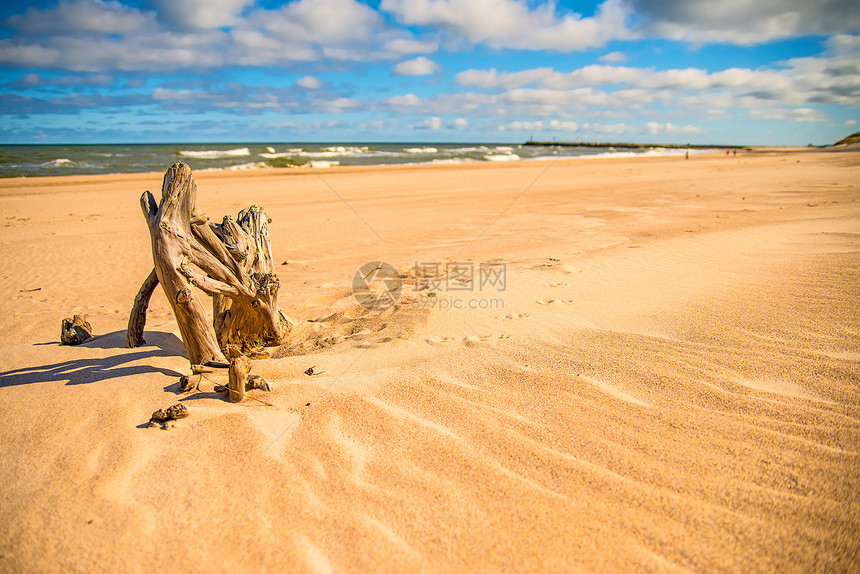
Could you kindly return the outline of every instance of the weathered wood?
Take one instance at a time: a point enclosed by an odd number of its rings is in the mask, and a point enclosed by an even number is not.
[[[261,207],[254,205],[240,212],[236,220],[227,215],[220,226],[212,226],[212,230],[218,233],[232,261],[241,268],[241,273],[256,294],[256,299],[251,301],[221,296],[213,297],[213,315],[217,337],[222,349],[229,345],[236,345],[244,352],[280,344],[291,327],[288,321],[278,309],[277,296],[280,284],[274,270],[274,263],[271,251],[268,225],[270,221]]]
[[[64,319],[61,324],[61,344],[68,345],[78,345],[92,337],[92,329],[89,323],[80,315],[74,315],[74,317]]]
[[[146,320],[146,314],[151,297],[159,282],[155,269],[153,269],[140,288],[135,298],[134,303],[129,318],[126,336],[126,348],[136,348],[146,343],[143,337],[143,333]]]
[[[277,296],[280,283],[274,271],[268,232],[268,218],[258,205],[241,211],[236,221],[227,216],[221,225],[213,224],[196,206],[196,184],[187,165],[178,161],[165,173],[161,201],[157,206],[151,193],[146,191],[141,198],[141,206],[150,231],[155,277],[151,275],[140,289],[130,316],[127,345],[140,344],[147,305],[155,285],[161,284],[174,313],[191,366],[225,361],[224,352],[228,345],[235,345],[241,352],[256,351],[262,347],[280,344],[290,324],[278,309]],[[200,299],[193,286],[213,297],[213,324],[209,324]]]
[[[251,368],[251,363],[249,359],[235,351],[236,347],[230,347],[230,353],[231,357],[230,366],[228,372],[228,384],[229,400],[232,402],[240,402],[244,399],[248,378],[248,374]]]

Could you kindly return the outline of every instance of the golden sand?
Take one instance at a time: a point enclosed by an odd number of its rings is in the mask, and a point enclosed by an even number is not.
[[[199,391],[179,395],[178,378],[190,370],[171,312],[159,288],[150,306],[144,348],[123,349],[126,322],[135,292],[152,267],[148,233],[137,203],[143,189],[160,190],[161,174],[0,180],[0,317],[0,485],[0,571],[374,571],[858,571],[860,524],[860,152],[759,151],[732,156],[571,160],[483,166],[340,168],[318,171],[197,172],[198,206],[215,220],[256,202],[268,211],[284,310],[297,322],[290,343],[253,367],[274,389],[233,405],[212,390],[223,374],[199,376]],[[371,260],[384,260],[407,273],[416,263],[470,266],[479,278],[481,263],[506,264],[506,286],[447,283],[442,275],[434,307],[408,282],[399,305],[378,315],[363,313],[349,291],[354,270]],[[78,347],[58,346],[60,321],[74,314],[85,314],[98,336]],[[182,400],[191,414],[168,431],[144,427],[151,412]]]

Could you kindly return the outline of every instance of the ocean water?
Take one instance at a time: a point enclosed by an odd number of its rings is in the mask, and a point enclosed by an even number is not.
[[[504,162],[561,157],[629,157],[645,155],[683,155],[684,150],[658,148],[603,148],[568,146],[526,146],[515,144],[362,143],[262,143],[242,144],[145,144],[123,145],[0,145],[0,177],[21,177],[148,172],[162,172],[177,161],[184,161],[194,170],[236,170],[303,167],[322,169],[337,166],[490,162]]]

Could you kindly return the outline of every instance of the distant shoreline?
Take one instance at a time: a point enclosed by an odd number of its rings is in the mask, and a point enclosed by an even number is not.
[[[194,170],[246,170],[307,167],[318,169],[341,166],[384,165],[418,165],[513,162],[528,160],[572,157],[648,155],[677,155],[685,152],[677,149],[623,148],[619,150],[583,147],[557,147],[551,148],[513,144],[446,144],[424,143],[377,144],[365,143],[288,143],[253,144],[228,143],[224,144],[161,144],[62,146],[50,145],[0,146],[0,178],[45,176],[159,172],[179,160],[186,162]]]
[[[711,145],[689,144],[652,144],[632,143],[610,142],[572,142],[554,141],[550,142],[542,141],[534,141],[530,140],[521,144],[525,146],[542,146],[546,147],[557,146],[569,147],[620,148],[655,148],[678,149],[751,149],[750,146],[736,145]]]

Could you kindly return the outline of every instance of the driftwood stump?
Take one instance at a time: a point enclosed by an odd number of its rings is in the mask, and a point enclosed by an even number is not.
[[[82,315],[74,315],[74,317],[64,319],[61,324],[61,344],[68,345],[78,345],[92,337],[92,330],[91,326]]]
[[[243,353],[259,352],[263,347],[281,344],[291,325],[278,308],[279,281],[275,273],[268,231],[269,218],[258,205],[240,212],[236,220],[227,215],[221,224],[212,223],[196,206],[196,184],[187,165],[178,161],[165,173],[160,204],[156,204],[153,196],[148,190],[141,196],[141,206],[150,231],[154,268],[138,291],[129,319],[126,344],[131,348],[144,344],[143,331],[148,303],[155,288],[160,284],[173,310],[191,366],[224,362],[227,345],[234,346]],[[213,297],[213,324],[209,323],[199,294],[194,287]]]
[[[228,373],[228,394],[230,402],[241,402],[245,396],[246,386],[248,382],[248,374],[251,368],[251,363],[248,358],[237,353],[232,353]]]

